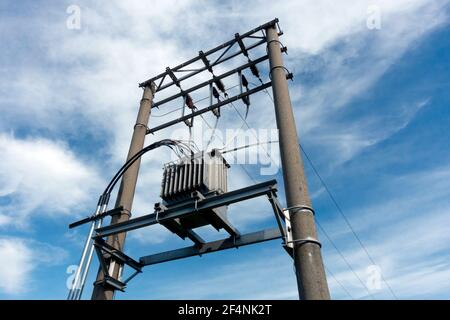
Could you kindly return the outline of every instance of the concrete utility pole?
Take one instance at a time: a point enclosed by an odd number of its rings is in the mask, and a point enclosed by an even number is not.
[[[137,118],[127,158],[128,160],[143,148],[150,116],[155,88],[154,82],[151,85],[144,88],[143,96],[140,103],[140,107]],[[130,219],[131,212],[140,165],[140,158],[123,174],[115,206],[116,208],[122,206],[127,214],[121,214],[112,217],[111,224],[121,223]],[[114,288],[103,285],[102,281],[104,277],[101,268],[98,273],[97,278],[92,295],[92,300],[112,300],[114,296]],[[121,233],[108,238],[108,243],[118,249],[123,251],[126,234]],[[114,261],[110,261],[109,270],[110,275],[116,279],[120,276],[122,266]]]
[[[277,125],[279,132],[279,139],[282,167],[287,205],[290,210],[290,217],[293,239],[293,255],[296,271],[300,299],[311,300],[325,300],[330,299],[321,253],[321,247],[318,239],[314,219],[314,212],[311,206],[299,145],[293,112],[288,90],[288,86],[277,29],[273,26],[266,29],[267,40],[273,91]]]

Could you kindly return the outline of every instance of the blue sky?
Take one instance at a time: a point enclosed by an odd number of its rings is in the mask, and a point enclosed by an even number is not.
[[[278,17],[285,34],[281,39],[289,50],[285,64],[296,76],[290,90],[301,142],[397,297],[407,299],[448,299],[450,286],[449,232],[450,210],[450,132],[450,58],[449,1],[402,0],[398,1],[316,1],[284,1],[271,4],[261,1],[230,1],[225,4],[215,1],[151,1],[144,5],[140,1],[76,2],[3,1],[0,5],[0,35],[2,46],[0,60],[0,299],[65,299],[66,293],[67,268],[77,263],[87,229],[68,230],[67,224],[90,213],[107,181],[125,159],[141,93],[138,83],[195,55],[257,25]],[[117,294],[116,299],[214,299],[218,298],[297,299],[297,291],[292,262],[277,241],[149,267],[129,284],[127,292]],[[366,281],[371,263],[325,191],[309,164],[305,162],[306,173],[318,221],[327,235],[319,230],[331,293],[334,299],[391,299],[392,295],[384,282],[380,288],[367,291],[358,278]],[[133,211],[138,215],[151,212],[158,197],[162,160],[170,160],[167,150],[147,155],[143,162]],[[130,233],[127,239],[127,252],[136,257],[188,244],[158,226]],[[276,225],[267,202],[252,201],[230,208],[230,218],[243,232]],[[267,94],[261,93],[253,98],[248,121],[253,128],[275,129],[273,108]],[[81,8],[81,29],[73,30],[66,28],[67,7],[73,4]],[[243,187],[252,183],[239,166],[232,166],[230,174],[230,188]],[[247,165],[254,180],[261,181],[277,178],[283,199],[282,178],[280,172],[270,176],[260,174],[261,165]],[[381,28],[373,31],[367,27],[368,9],[375,5],[380,10]],[[228,107],[219,123],[220,130],[242,126]],[[147,143],[167,137],[172,131],[163,131],[148,139]],[[95,269],[94,264],[84,297],[89,297]],[[202,230],[206,238],[215,239],[224,235]],[[149,125],[156,125],[168,117],[153,117]],[[332,240],[351,267],[340,256],[328,239]],[[163,114],[165,110],[155,110],[154,115]]]

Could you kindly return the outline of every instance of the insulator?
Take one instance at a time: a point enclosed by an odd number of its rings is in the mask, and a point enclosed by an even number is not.
[[[243,102],[246,106],[250,106],[250,100],[249,96],[245,96],[241,98]]]
[[[244,87],[248,89],[248,86],[249,84],[245,76],[242,74],[241,76],[242,84]]]
[[[214,82],[219,90],[224,93],[226,92],[225,87],[223,83],[220,79],[216,78],[215,77]]]
[[[259,71],[256,66],[257,65],[252,65],[251,64],[250,69],[253,75],[257,78],[259,78],[260,77],[259,72]]]
[[[185,103],[187,107],[191,109],[195,109],[195,106],[191,96],[188,94],[186,94],[185,99]]]
[[[218,92],[215,87],[212,87],[212,93],[214,97],[218,100],[219,100],[220,96]]]

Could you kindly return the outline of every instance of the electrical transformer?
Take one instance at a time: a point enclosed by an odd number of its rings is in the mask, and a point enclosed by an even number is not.
[[[168,208],[172,208],[194,202],[209,197],[227,192],[227,172],[229,165],[218,150],[215,149],[210,152],[200,152],[183,158],[175,162],[168,163],[164,167],[160,196],[163,201],[161,204]],[[219,230],[222,226],[222,222],[226,217],[227,207],[220,207],[178,219],[175,223],[187,229],[193,229],[209,224]],[[166,223],[165,226],[172,231],[177,233],[174,226]]]

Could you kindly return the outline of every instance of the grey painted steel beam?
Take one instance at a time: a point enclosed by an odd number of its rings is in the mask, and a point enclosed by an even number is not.
[[[246,69],[253,65],[260,63],[268,59],[268,55],[266,55],[254,60],[234,69],[217,76],[214,78],[194,86],[192,88],[186,89],[181,92],[157,102],[153,103],[152,109],[160,106],[175,99],[179,98],[188,93],[190,93],[204,87],[211,85],[215,80],[219,79],[219,80],[230,76],[236,73]]]
[[[197,213],[202,210],[213,209],[219,207],[269,194],[271,192],[276,189],[276,180],[271,180],[266,182],[261,183],[215,196],[199,201],[196,203],[191,203],[175,208],[170,208],[159,213],[158,216],[154,213],[131,219],[122,223],[107,226],[97,229],[95,239],[133,230],[163,222]]]
[[[207,70],[209,69],[205,66],[186,75],[179,78],[178,81],[179,85],[182,81],[184,81],[198,74]],[[212,67],[229,60],[233,58],[242,54],[242,51],[239,51],[222,58],[210,65]],[[173,81],[171,82],[164,85],[163,86],[161,82],[161,85],[156,92],[158,92],[177,84]],[[263,44],[267,41],[261,40],[254,44],[250,45],[246,50],[250,50]]]
[[[276,228],[273,228],[242,235],[238,238],[232,237],[207,243],[206,243],[200,247],[192,246],[178,249],[141,257],[139,261],[141,265],[146,266],[160,263],[175,260],[219,251],[227,249],[236,248],[243,246],[282,238],[280,231]]]
[[[219,102],[210,106],[181,117],[165,123],[154,128],[147,130],[147,134],[151,134],[171,126],[184,121],[195,117],[201,114],[212,111],[232,102],[234,102],[245,97],[263,90],[271,86],[271,81],[263,84],[259,86],[240,94]]]
[[[264,31],[265,29],[278,23],[278,18],[268,22],[241,35],[240,34],[240,39],[246,38],[260,31]],[[226,48],[232,45],[236,42],[236,39],[233,39],[203,53],[207,56]],[[201,56],[199,55],[177,66],[169,69],[175,72],[179,70],[200,60]],[[139,84],[140,87],[144,87],[152,82],[156,82],[167,75],[167,71],[154,77]],[[264,43],[267,41],[264,39],[256,43],[259,45]],[[199,73],[199,72],[187,75],[188,78]],[[229,58],[231,58],[242,53],[243,52],[239,52],[234,55]],[[167,87],[169,85],[166,85],[158,89],[161,90]],[[220,61],[216,61],[213,65],[217,65]],[[186,80],[181,78],[180,78],[179,81]],[[207,70],[202,68],[201,72],[202,71]],[[224,58],[221,62],[226,61]],[[248,51],[251,47],[249,45]],[[174,83],[168,84],[173,85]]]
[[[99,214],[96,214],[73,223],[69,225],[69,229],[71,229],[87,223],[92,221],[96,221],[105,217],[123,213],[123,207],[121,206]]]

